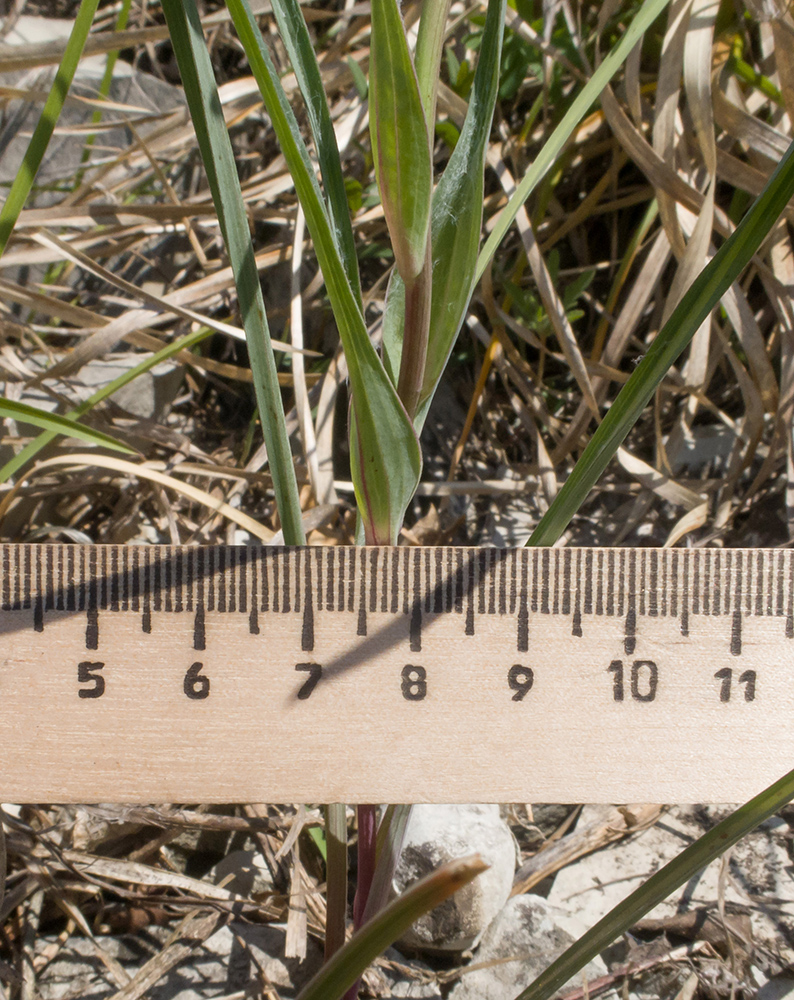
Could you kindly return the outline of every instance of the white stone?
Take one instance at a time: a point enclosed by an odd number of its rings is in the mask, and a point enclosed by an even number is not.
[[[512,1000],[576,940],[576,935],[570,933],[572,915],[551,905],[541,897],[529,894],[513,897],[487,929],[471,963],[475,966],[485,966],[463,974],[458,984],[453,988],[448,1000]],[[589,981],[605,974],[606,968],[599,959],[585,967],[584,977]],[[572,979],[572,983],[581,984],[583,977],[581,973]]]
[[[408,824],[401,858],[395,877],[395,889],[400,893],[405,887],[451,860],[478,853],[491,867],[450,899],[415,923],[402,942],[405,947],[431,951],[460,951],[472,947],[509,898],[516,864],[516,846],[510,830],[500,816],[498,805],[420,805],[414,807]]]

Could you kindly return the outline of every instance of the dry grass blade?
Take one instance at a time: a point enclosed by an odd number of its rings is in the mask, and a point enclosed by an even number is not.
[[[50,468],[64,466],[73,468],[83,466],[102,468],[130,477],[141,478],[170,489],[228,519],[265,543],[274,538],[272,532],[249,516],[226,503],[191,485],[177,480],[143,464],[138,465],[133,463],[88,453],[76,453],[71,455],[54,457],[37,463],[4,498],[0,506],[0,521],[5,517],[23,482],[36,476]]]

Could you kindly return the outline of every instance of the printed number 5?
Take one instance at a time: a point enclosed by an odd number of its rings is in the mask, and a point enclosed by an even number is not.
[[[92,682],[94,686],[91,688],[81,689],[77,692],[80,699],[93,699],[101,697],[105,690],[105,681],[104,677],[94,672],[100,670],[106,665],[102,662],[95,662],[83,661],[78,664],[78,683],[87,683]]]

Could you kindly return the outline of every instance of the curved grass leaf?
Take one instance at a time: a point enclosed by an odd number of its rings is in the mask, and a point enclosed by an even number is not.
[[[163,0],[162,4],[224,240],[234,274],[243,325],[245,329],[257,400],[285,542],[294,545],[305,543],[297,486],[276,369],[256,262],[233,152],[197,10],[194,0]]]
[[[338,147],[318,63],[302,11],[297,0],[273,0],[273,12],[303,97],[305,108],[314,139],[326,194],[327,205],[343,263],[352,289],[360,308],[362,308],[359,270],[346,190]]]
[[[592,927],[542,972],[515,1000],[547,1000],[591,960],[649,911],[711,862],[722,855],[740,839],[794,798],[794,771],[791,771],[716,826],[661,869]]]
[[[608,411],[567,480],[529,539],[529,545],[552,545],[560,536],[638,418],[669,369],[687,345],[701,324],[750,261],[794,194],[794,144],[793,142],[761,193],[738,226],[691,285]]]
[[[227,5],[251,66],[299,197],[323,275],[346,356],[353,400],[350,433],[352,476],[367,541],[371,544],[395,543],[406,508],[416,488],[421,470],[421,454],[414,429],[368,336],[363,316],[349,283],[331,229],[324,202],[297,125],[247,0],[227,0]]]
[[[425,264],[431,202],[432,168],[428,128],[413,62],[409,50],[401,16],[396,0],[371,0],[371,49],[369,82],[370,130],[376,178],[398,270],[404,281],[410,282],[418,276]]]
[[[337,1000],[355,983],[371,962],[404,933],[422,915],[439,905],[488,867],[479,856],[474,855],[447,864],[412,886],[393,901],[359,930],[323,967],[299,994],[298,1000]]]
[[[191,348],[214,333],[212,329],[205,328],[177,340],[147,358],[100,389],[83,402],[65,415],[66,419],[76,420],[105,399],[109,397],[138,377],[179,352]],[[58,435],[56,431],[45,431],[28,444],[9,460],[0,470],[0,483],[5,482],[28,463]]]
[[[497,93],[506,0],[489,0],[483,37],[468,110],[460,137],[434,193],[432,205],[432,241],[433,281],[429,338],[424,377],[414,424],[421,429],[434,393],[452,350],[474,287],[477,256],[481,233],[485,158]],[[383,334],[384,352],[387,368],[394,378],[399,371],[404,317],[404,285],[398,276],[393,276],[388,292]]]
[[[81,0],[64,53],[40,117],[27,148],[19,171],[15,177],[0,213],[0,257],[3,254],[21,211],[26,201],[56,125],[73,80],[98,4],[98,0]]]
[[[67,435],[97,446],[105,447],[125,453],[134,453],[134,449],[118,441],[111,436],[97,430],[87,427],[68,417],[50,413],[22,402],[0,399],[0,419],[10,418],[22,423],[40,427],[56,435]]]
[[[577,96],[560,123],[546,142],[500,215],[478,258],[475,281],[479,280],[490,260],[512,224],[520,207],[557,158],[568,140],[606,85],[643,35],[668,4],[669,0],[645,0],[623,37],[606,57]]]

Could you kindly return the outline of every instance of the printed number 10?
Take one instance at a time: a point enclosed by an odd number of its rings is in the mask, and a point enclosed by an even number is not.
[[[658,669],[655,661],[645,660],[634,660],[630,672],[630,692],[633,700],[643,702],[651,702],[655,700],[658,684]],[[615,701],[624,701],[624,666],[622,661],[614,659],[607,669],[613,676],[613,696]]]

